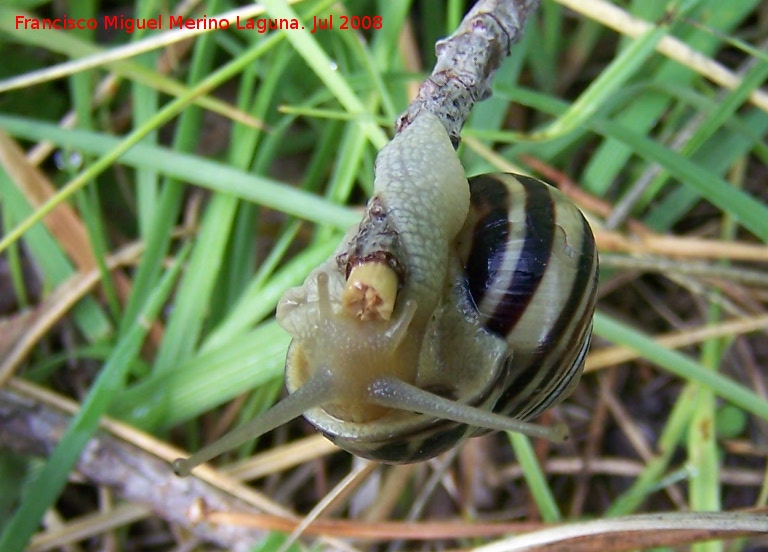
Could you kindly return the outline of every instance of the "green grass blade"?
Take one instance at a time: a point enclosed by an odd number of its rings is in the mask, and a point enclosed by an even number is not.
[[[40,268],[43,279],[42,284],[44,288],[51,288],[62,284],[75,274],[75,269],[67,256],[45,226],[41,224],[32,227],[25,236],[24,242],[35,262]],[[114,327],[93,297],[87,297],[74,307],[73,314],[78,328],[92,341],[99,341],[112,333]],[[13,212],[17,220],[32,215],[33,211],[27,200],[17,188],[4,170],[0,168],[0,193],[4,206]]]
[[[286,352],[290,337],[272,320],[250,331],[234,336],[175,366],[173,370],[156,372],[128,389],[117,399],[110,411],[112,415],[127,420],[145,429],[164,430],[191,419],[240,395],[245,391],[253,389],[282,376]]]
[[[752,391],[728,378],[710,370],[681,353],[662,346],[651,338],[617,320],[597,312],[594,321],[594,331],[602,337],[614,343],[623,345],[630,348],[657,365],[687,381],[694,381],[709,388],[718,396],[768,421],[768,402]]]
[[[303,219],[345,230],[350,226],[359,222],[359,215],[349,208],[340,206],[316,196],[268,178],[243,172],[227,165],[192,155],[183,154],[161,147],[151,148],[137,144],[119,158],[124,164],[135,167],[153,167],[164,174],[202,186],[210,190],[231,194],[243,199],[269,207]],[[123,145],[120,140],[105,134],[79,131],[66,131],[54,125],[27,119],[0,115],[0,125],[14,136],[37,140],[48,139],[60,145],[67,145],[85,152],[103,154]]]
[[[367,117],[368,112],[361,101],[354,92],[344,78],[332,69],[333,65],[330,58],[320,46],[310,32],[311,23],[307,29],[282,31],[298,53],[302,56],[309,66],[335,96],[345,109],[360,116],[360,124],[375,147],[379,149],[385,145],[388,140],[386,134]],[[264,4],[270,16],[275,18],[300,19],[294,10],[281,0],[264,0]]]
[[[122,392],[129,367],[139,352],[149,327],[147,323],[155,318],[170,294],[181,268],[187,247],[179,255],[147,302],[131,329],[117,345],[109,361],[105,364],[78,412],[43,468],[25,490],[22,502],[0,537],[0,550],[7,552],[20,552],[24,549],[47,509],[51,506],[66,484],[70,473],[87,443],[97,430],[100,419],[116,396]]]
[[[695,404],[693,400],[696,393],[696,387],[693,383],[685,386],[679,395],[662,431],[656,447],[657,452],[627,490],[616,497],[606,511],[606,516],[615,517],[629,514],[637,510],[643,502],[651,493],[658,491],[679,444],[683,439],[689,427]]]
[[[508,432],[507,434],[521,468],[528,487],[539,509],[543,520],[548,523],[554,523],[560,521],[562,517],[553,494],[546,479],[544,472],[535,454],[529,438],[524,435]]]

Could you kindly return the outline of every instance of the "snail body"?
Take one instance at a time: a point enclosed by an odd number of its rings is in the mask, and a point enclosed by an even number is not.
[[[444,128],[437,118],[425,112],[390,142],[377,156],[374,194],[359,228],[350,232],[334,255],[311,273],[302,286],[288,290],[278,305],[277,320],[293,337],[286,359],[286,386],[290,395],[262,416],[187,459],[176,461],[175,468],[180,475],[245,439],[255,437],[300,414],[340,447],[364,458],[390,463],[408,463],[432,458],[466,438],[492,430],[511,430],[557,440],[565,436],[559,428],[546,428],[525,422],[568,395],[579,378],[589,344],[596,294],[598,260],[591,231],[581,212],[557,190],[533,178],[507,174],[480,175],[468,181]]]

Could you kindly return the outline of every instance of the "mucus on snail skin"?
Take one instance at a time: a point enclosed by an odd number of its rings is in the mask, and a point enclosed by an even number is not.
[[[391,251],[383,252],[397,259],[402,276],[391,319],[362,320],[343,306],[342,298],[347,280],[347,271],[336,262],[337,257],[345,258],[356,235],[364,234],[362,227],[350,231],[334,255],[311,273],[302,286],[288,290],[278,305],[277,320],[293,337],[287,365],[286,384],[292,394],[320,369],[333,372],[334,384],[343,400],[322,408],[339,419],[362,422],[379,417],[387,410],[365,402],[368,387],[375,378],[393,376],[409,383],[418,383],[420,366],[431,368],[439,363],[440,347],[435,345],[433,336],[440,331],[435,326],[442,317],[434,316],[447,296],[453,299],[451,291],[460,266],[453,249],[454,239],[463,226],[469,210],[469,186],[462,167],[443,126],[435,116],[425,112],[380,151],[375,166],[374,194],[366,208],[380,220],[385,217],[387,231],[392,233]]]
[[[433,457],[468,437],[492,430],[515,431],[560,442],[568,436],[565,426],[543,427],[525,421],[567,396],[581,373],[589,343],[596,294],[598,262],[592,234],[581,212],[547,185],[532,178],[509,174],[482,175],[471,179],[472,205],[470,209],[470,186],[442,124],[425,112],[382,150],[376,162],[375,193],[358,228],[350,231],[334,255],[311,273],[302,286],[287,291],[278,306],[277,321],[293,336],[286,360],[286,384],[290,395],[258,417],[190,456],[173,462],[176,474],[188,475],[194,467],[301,414],[341,448],[359,456],[389,463],[415,462]]]
[[[405,298],[418,297],[420,305],[420,314],[431,314],[444,290],[448,269],[448,262],[454,239],[465,223],[470,205],[469,185],[464,175],[464,170],[440,121],[429,112],[424,112],[416,120],[381,151],[376,162],[374,186],[374,198],[379,198],[399,236],[406,265],[407,275],[401,293]]]

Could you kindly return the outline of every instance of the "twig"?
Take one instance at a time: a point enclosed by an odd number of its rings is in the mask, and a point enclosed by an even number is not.
[[[400,116],[396,124],[397,132],[403,131],[424,109],[439,117],[456,147],[460,141],[460,132],[474,104],[489,97],[491,93],[491,82],[493,75],[509,52],[511,47],[522,36],[522,30],[530,12],[536,8],[539,0],[480,0],[475,4],[454,33],[436,44],[437,61],[431,75],[421,86],[417,96],[405,113]]]
[[[413,123],[422,112],[428,112],[436,116],[446,130],[454,148],[459,146],[461,129],[475,103],[489,97],[491,93],[491,79],[512,46],[519,38],[528,15],[538,4],[538,0],[478,0],[452,35],[436,43],[437,60],[431,76],[422,83],[416,98],[396,122],[396,133],[400,133]],[[387,211],[375,195],[368,204],[365,213],[356,233],[337,257],[338,266],[349,274],[350,269],[363,259],[375,259],[386,264],[397,273],[398,279],[403,275],[402,248]]]
[[[121,498],[149,508],[163,519],[185,528],[197,537],[231,550],[247,550],[264,535],[263,531],[239,527],[196,522],[189,512],[196,507],[218,510],[256,512],[252,507],[197,478],[182,479],[171,476],[167,462],[109,434],[99,432],[89,443],[77,465],[77,470],[90,481],[97,485],[105,485],[113,489]],[[69,416],[54,408],[8,388],[0,390],[0,448],[22,454],[48,456],[71,421]]]
[[[714,263],[691,261],[694,256],[671,259],[653,256],[632,256],[601,253],[601,265],[608,267],[667,274],[687,275],[710,280],[716,280],[750,286],[768,288],[768,272],[749,268],[721,266]]]
[[[650,548],[656,546],[672,546],[723,538],[733,538],[752,535],[763,536],[768,530],[764,512],[753,513],[735,512],[663,512],[665,513],[632,515],[621,518],[594,520],[552,527],[535,532],[512,537],[474,549],[478,552],[511,552],[527,550],[539,550],[543,551],[566,550],[573,552],[606,549],[614,551]]]

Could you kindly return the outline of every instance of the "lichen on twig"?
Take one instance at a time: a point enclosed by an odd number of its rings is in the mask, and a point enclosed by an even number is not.
[[[479,0],[467,14],[455,32],[436,43],[437,60],[431,76],[422,83],[417,96],[406,111],[399,117],[396,126],[397,132],[403,131],[422,111],[430,111],[442,121],[455,147],[459,144],[461,130],[474,104],[490,96],[492,76],[510,52],[511,46],[520,39],[524,25],[530,13],[535,10],[540,0]]]

